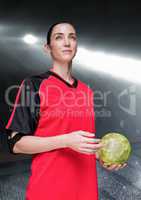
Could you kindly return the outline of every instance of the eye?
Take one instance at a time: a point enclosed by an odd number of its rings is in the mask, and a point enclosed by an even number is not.
[[[70,36],[71,39],[76,40],[76,36]]]
[[[56,39],[62,39],[62,37],[60,36],[56,36],[55,40]]]

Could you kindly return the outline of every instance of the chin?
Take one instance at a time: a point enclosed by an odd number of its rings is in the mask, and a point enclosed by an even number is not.
[[[64,57],[59,61],[66,63],[68,63],[72,61],[73,57]]]

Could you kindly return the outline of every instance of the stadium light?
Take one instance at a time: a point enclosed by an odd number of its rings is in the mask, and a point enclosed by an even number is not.
[[[38,40],[39,39],[31,34],[27,34],[23,37],[23,41],[28,44],[33,44],[37,43]]]

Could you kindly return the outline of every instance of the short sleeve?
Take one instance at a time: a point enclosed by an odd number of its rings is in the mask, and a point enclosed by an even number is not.
[[[38,123],[39,114],[40,104],[40,100],[38,91],[34,85],[33,81],[32,81],[29,79],[25,79],[21,84],[19,90],[18,90],[14,106],[10,117],[8,122],[6,126],[6,129],[9,129],[13,131],[20,132],[26,135],[33,135]]]

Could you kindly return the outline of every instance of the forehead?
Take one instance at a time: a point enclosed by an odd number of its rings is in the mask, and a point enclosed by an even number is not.
[[[56,34],[57,33],[65,33],[63,34],[68,33],[66,34],[71,33],[77,34],[76,33],[76,32],[74,28],[71,24],[65,23],[61,23],[63,24],[58,24],[54,27],[52,31],[52,35]]]

